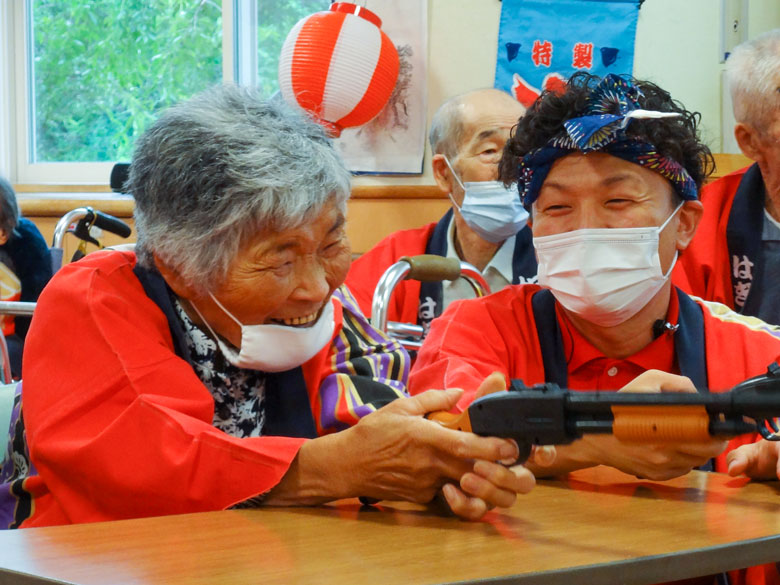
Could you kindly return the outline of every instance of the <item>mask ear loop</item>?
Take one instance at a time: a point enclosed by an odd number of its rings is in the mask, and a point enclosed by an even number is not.
[[[210,297],[224,313],[230,317],[240,328],[243,328],[243,324],[225,308],[211,292],[208,293]]]
[[[671,220],[679,211],[684,205],[685,201],[683,199],[675,209],[658,229],[659,236],[666,227]]]
[[[449,169],[458,183],[461,187],[465,193],[466,190],[464,185],[457,173],[454,170],[447,156],[443,155],[445,161]],[[455,207],[461,212],[462,207],[457,204],[452,196],[451,190],[448,194],[448,196]]]
[[[685,201],[681,201],[680,203],[672,213],[658,229],[658,233],[660,238],[660,234],[666,227],[671,220],[678,212],[684,205]],[[663,275],[664,279],[668,279],[671,273],[675,266],[679,256],[679,250],[675,250],[675,255],[673,260],[667,272]]]
[[[212,335],[218,346],[222,349],[221,339],[204,317],[194,302],[189,301],[190,306],[192,306],[195,311]],[[214,302],[243,330],[243,326],[216,298],[211,292],[209,295]]]

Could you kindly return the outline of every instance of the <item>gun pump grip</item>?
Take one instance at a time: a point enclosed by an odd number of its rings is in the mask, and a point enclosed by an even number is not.
[[[657,406],[612,406],[614,416],[613,429],[614,436],[620,440],[628,442],[705,442],[710,440],[709,426],[710,418],[705,408],[701,406],[677,406],[673,407]]]

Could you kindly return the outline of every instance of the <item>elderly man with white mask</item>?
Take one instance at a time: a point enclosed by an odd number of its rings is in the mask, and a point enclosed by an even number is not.
[[[468,261],[481,271],[491,289],[496,291],[511,284],[536,281],[536,263],[531,242],[531,231],[526,225],[528,214],[517,198],[498,181],[498,166],[503,148],[512,128],[525,111],[522,105],[505,92],[494,89],[479,89],[452,97],[441,105],[432,119],[429,138],[433,155],[431,162],[434,177],[441,192],[449,198],[452,206],[438,222],[391,234],[353,262],[345,282],[366,315],[370,315],[373,294],[382,273],[403,256],[431,254]],[[463,279],[448,282],[403,281],[396,287],[388,308],[388,320],[420,324],[425,329],[454,300],[474,297],[474,291]]]

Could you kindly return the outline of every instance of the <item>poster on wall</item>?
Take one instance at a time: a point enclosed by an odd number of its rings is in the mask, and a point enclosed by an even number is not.
[[[394,90],[387,104],[373,120],[359,127],[344,129],[335,143],[350,170],[358,174],[422,174],[426,135],[427,85],[427,3],[420,0],[368,0],[360,3],[382,20],[382,30],[386,33],[398,50],[400,63],[398,79]]]
[[[601,76],[608,74],[632,74],[637,20],[641,0],[503,0],[500,21],[495,86],[512,94],[527,108],[544,89],[554,90],[563,86],[568,78],[578,70]]]

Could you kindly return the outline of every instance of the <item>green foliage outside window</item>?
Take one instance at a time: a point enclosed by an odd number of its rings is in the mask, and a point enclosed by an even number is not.
[[[82,162],[128,160],[131,154],[133,141],[149,124],[160,110],[220,81],[222,77],[222,14],[219,0],[33,0],[32,5],[35,124],[35,162]]]
[[[134,141],[163,109],[222,80],[222,4],[226,0],[30,0],[32,20],[35,162],[110,162],[130,159]],[[304,16],[329,8],[329,0],[258,0],[258,82],[263,94],[269,97],[278,90],[277,72],[279,52],[290,29]]]
[[[258,84],[264,95],[269,97],[279,89],[278,82],[278,62],[280,51],[289,31],[302,18],[316,12],[327,10],[331,2],[327,0],[258,0]]]

